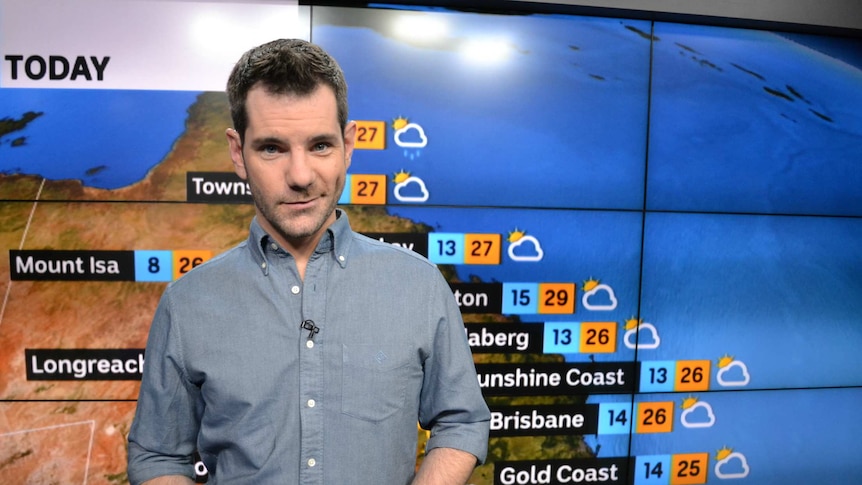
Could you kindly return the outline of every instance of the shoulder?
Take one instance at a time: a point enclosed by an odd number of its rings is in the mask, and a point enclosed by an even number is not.
[[[365,236],[354,232],[352,243],[348,254],[349,260],[348,267],[377,281],[385,281],[393,285],[400,285],[429,290],[434,287],[447,287],[444,277],[437,265],[415,251]]]
[[[403,247],[365,236],[365,235],[353,232],[353,243],[351,249],[351,256],[362,258],[370,258],[383,262],[387,261],[394,262],[400,265],[407,265],[414,266],[418,268],[426,268],[438,272],[437,266],[422,255],[414,251]]]
[[[244,273],[243,268],[247,271],[250,267],[255,265],[247,248],[247,240],[195,267],[178,279],[168,285],[167,290],[171,292],[200,291],[200,288],[226,281],[234,280]]]

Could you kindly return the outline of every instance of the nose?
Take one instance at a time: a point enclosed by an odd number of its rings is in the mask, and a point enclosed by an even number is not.
[[[287,184],[292,190],[299,191],[305,191],[314,183],[315,177],[315,173],[313,167],[313,160],[305,153],[300,153],[292,152],[285,168],[285,175]]]

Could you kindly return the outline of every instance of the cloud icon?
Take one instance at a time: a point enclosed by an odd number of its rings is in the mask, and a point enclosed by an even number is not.
[[[394,197],[400,201],[407,202],[423,202],[427,201],[430,195],[423,180],[421,178],[414,176],[409,176],[401,182],[396,184],[394,187]]]
[[[394,132],[394,140],[397,145],[404,148],[424,148],[427,144],[428,140],[423,128],[419,124],[413,123],[409,123]]]
[[[746,365],[742,361],[734,360],[719,369],[717,373],[717,380],[720,385],[726,387],[738,387],[747,385],[751,379]]]
[[[726,457],[716,462],[714,469],[716,476],[721,479],[729,479],[744,478],[748,476],[750,469],[745,456],[738,452],[732,452]]]
[[[633,328],[627,331],[624,336],[624,344],[630,349],[654,349],[659,347],[661,341],[657,329],[652,323],[639,323],[636,328]],[[648,332],[648,335],[641,335],[641,331]],[[636,335],[636,341],[631,338]]]
[[[524,235],[516,241],[510,243],[508,250],[509,257],[514,261],[529,261],[533,262],[542,260],[544,254],[539,240],[532,236],[528,235]]]
[[[603,284],[599,284],[582,295],[582,304],[586,310],[607,311],[614,310],[617,306],[618,302],[613,289],[609,285]],[[602,301],[597,301],[600,297],[593,299],[593,296],[600,291],[606,298]]]
[[[688,409],[684,409],[681,414],[681,424],[687,428],[707,428],[713,426],[716,420],[712,407],[706,402],[700,401],[691,405]]]

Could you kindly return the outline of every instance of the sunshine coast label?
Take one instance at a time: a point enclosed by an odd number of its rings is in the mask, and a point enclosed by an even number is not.
[[[141,380],[144,363],[144,349],[25,349],[27,381],[55,380]]]
[[[633,393],[637,382],[635,362],[590,362],[588,363],[525,363],[503,364],[477,364],[476,369],[479,383],[484,396],[547,396],[576,394],[618,393]]]
[[[135,281],[135,257],[133,251],[59,250],[9,250],[11,280],[50,281]]]

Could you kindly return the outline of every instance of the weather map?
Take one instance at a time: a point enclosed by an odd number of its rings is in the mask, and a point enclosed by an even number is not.
[[[314,6],[308,36],[336,56],[349,79],[351,116],[357,123],[357,146],[340,203],[358,232],[426,256],[441,269],[465,318],[465,333],[492,416],[488,462],[476,469],[470,484],[615,483],[632,485],[728,483],[750,484],[851,483],[862,480],[859,452],[862,346],[861,200],[862,72],[858,40],[614,18]],[[126,483],[124,439],[134,410],[149,323],[163,286],[243,240],[253,211],[248,186],[232,173],[223,135],[229,121],[226,96],[216,89],[123,89],[43,84],[15,86],[51,55],[14,51],[9,45],[0,90],[0,239],[8,256],[0,260],[0,367],[0,474],[31,483]],[[105,82],[123,65],[121,55],[95,56]]]

